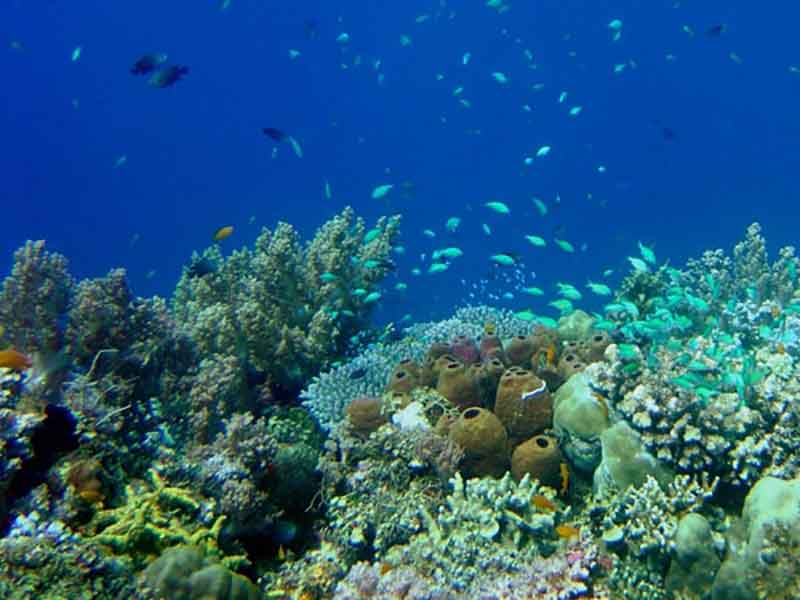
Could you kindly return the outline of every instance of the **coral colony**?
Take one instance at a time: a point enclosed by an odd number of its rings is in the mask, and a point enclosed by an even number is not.
[[[573,307],[581,295],[572,285],[561,284],[558,321],[486,306],[464,306],[443,322],[409,324],[398,337],[369,331],[369,318],[390,271],[400,219],[382,218],[370,230],[349,208],[323,225],[308,243],[287,223],[262,232],[252,247],[223,256],[217,246],[193,257],[170,300],[135,297],[121,268],[97,279],[73,280],[65,258],[32,241],[20,248],[0,293],[0,595],[4,598],[49,598],[412,599],[791,598],[800,595],[800,482],[800,292],[794,248],[784,248],[771,263],[757,223],[729,255],[710,250],[681,268],[660,264],[644,245],[619,289],[593,284],[607,304],[593,315]]]

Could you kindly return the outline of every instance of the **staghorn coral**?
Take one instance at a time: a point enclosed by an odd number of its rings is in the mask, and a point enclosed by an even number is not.
[[[11,274],[4,279],[0,296],[0,341],[11,345],[17,349],[29,353],[51,353],[60,349],[63,343],[63,332],[62,321],[68,307],[75,283],[67,271],[67,260],[60,254],[46,251],[44,241],[26,241],[28,242],[14,253],[14,264]]]
[[[406,565],[415,568],[441,585],[447,585],[460,592],[470,588],[480,577],[518,572],[528,563],[543,553],[552,553],[555,523],[568,515],[566,511],[549,512],[538,508],[533,501],[534,496],[554,497],[554,492],[526,476],[518,485],[508,472],[501,480],[474,479],[464,482],[458,473],[451,481],[452,491],[436,512],[420,505],[418,514],[424,528],[407,543],[390,548],[384,560],[391,565]]]
[[[323,476],[323,495],[327,501],[329,523],[323,534],[324,538],[336,544],[349,562],[373,556],[382,556],[391,546],[404,542],[421,529],[422,524],[418,512],[420,506],[433,511],[444,495],[444,485],[436,476],[417,472],[421,466],[415,455],[416,435],[403,432],[387,425],[379,429],[366,440],[351,435],[345,423],[333,431],[319,466]]]
[[[90,522],[84,535],[90,541],[108,548],[113,554],[126,556],[137,569],[143,567],[153,555],[161,554],[165,549],[176,545],[189,544],[199,546],[205,555],[221,561],[227,566],[235,567],[247,563],[246,559],[239,555],[225,556],[218,546],[219,534],[225,520],[225,516],[215,517],[185,489],[168,486],[153,469],[147,473],[148,480],[130,483],[126,488],[125,498],[126,504],[98,511]]]
[[[648,475],[643,485],[629,488],[611,499],[604,516],[604,539],[612,546],[616,547],[620,544],[630,550],[633,556],[641,558],[655,558],[657,562],[665,560],[669,553],[674,547],[673,537],[677,529],[679,517],[689,512],[699,511],[708,500],[712,497],[718,481],[697,481],[685,475],[679,475],[663,490],[656,479]]]
[[[262,230],[253,250],[243,249],[224,259],[216,248],[208,250],[202,256],[218,267],[200,278],[185,270],[175,292],[173,306],[177,317],[188,329],[205,357],[217,354],[234,356],[244,365],[265,374],[271,385],[295,387],[343,353],[350,338],[365,324],[373,306],[349,291],[354,288],[373,289],[394,268],[390,258],[391,244],[398,234],[399,217],[381,218],[376,226],[377,235],[366,237],[364,222],[349,207],[321,227],[312,241],[303,246],[297,232],[287,223],[279,223],[274,231]]]

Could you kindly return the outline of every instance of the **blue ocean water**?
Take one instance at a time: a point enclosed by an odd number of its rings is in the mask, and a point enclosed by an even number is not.
[[[10,269],[12,252],[27,239],[42,239],[69,258],[74,275],[99,277],[115,266],[126,267],[137,295],[169,295],[192,251],[206,247],[218,226],[233,225],[237,231],[222,244],[225,252],[252,243],[261,227],[288,220],[308,238],[321,223],[349,204],[370,222],[384,214],[403,213],[403,254],[390,281],[377,319],[444,317],[458,304],[512,291],[516,296],[495,303],[555,315],[547,306],[556,281],[602,280],[603,270],[616,269],[608,283],[618,282],[640,240],[677,264],[709,248],[733,246],[753,220],[761,221],[771,249],[794,242],[800,221],[798,165],[800,54],[795,33],[800,8],[783,1],[766,10],[751,2],[596,2],[572,0],[503,3],[507,11],[482,2],[424,1],[358,3],[230,1],[36,3],[8,0],[0,5],[0,65],[4,81],[0,115],[4,236],[0,237],[0,276]],[[146,52],[166,52],[170,64],[188,65],[191,73],[172,87],[158,90],[128,71],[134,60]],[[518,255],[524,281],[547,290],[545,298],[524,298],[503,280],[512,274],[490,264],[488,256],[500,252]],[[458,245],[464,252],[445,273],[425,275],[433,249]],[[262,127],[280,128],[301,143],[304,157],[262,135]],[[493,199],[508,204],[511,215],[499,215],[483,206]],[[371,198],[371,190],[382,183],[396,186],[381,200]],[[524,238],[527,233],[547,238],[547,248],[532,248]],[[578,249],[570,255],[552,245],[555,237],[568,240]],[[553,149],[527,166],[523,160],[545,144]],[[443,226],[450,216],[462,219],[452,235]],[[542,217],[531,200],[536,195],[549,206]],[[391,291],[397,280],[409,283],[407,292]],[[609,24],[621,20],[617,41]],[[503,73],[508,81],[500,84],[491,73]]]

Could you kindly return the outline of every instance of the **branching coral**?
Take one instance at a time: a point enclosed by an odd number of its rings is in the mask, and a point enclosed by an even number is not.
[[[60,349],[63,340],[62,321],[68,307],[74,283],[67,271],[67,262],[63,255],[46,251],[44,241],[29,241],[15,253],[13,271],[3,282],[0,298],[0,323],[4,330],[0,337],[0,342],[9,343],[19,350],[30,353],[44,352],[49,353]]]
[[[394,565],[409,565],[418,569],[438,583],[451,586],[460,592],[467,589],[481,577],[518,572],[529,562],[544,552],[550,553],[554,548],[556,520],[564,519],[567,513],[562,511],[554,512],[536,507],[535,496],[554,497],[554,492],[548,488],[540,488],[537,481],[525,476],[519,484],[515,483],[509,472],[501,480],[475,479],[464,482],[458,473],[451,481],[453,490],[436,512],[420,506],[420,518],[424,526],[422,532],[412,537],[408,544],[392,548],[387,555],[386,561]]]
[[[228,566],[240,565],[247,560],[240,556],[223,556],[218,545],[218,539],[225,517],[214,517],[186,490],[169,486],[152,469],[148,474],[149,481],[129,484],[126,489],[126,503],[118,507],[99,511],[89,525],[91,533],[87,536],[90,541],[108,547],[113,553],[128,556],[140,569],[153,555],[159,555],[165,548],[188,543],[200,547],[205,555],[220,560]]]
[[[349,339],[364,324],[373,306],[365,297],[351,293],[355,288],[374,289],[393,268],[390,245],[399,232],[399,217],[381,218],[370,236],[366,233],[364,222],[356,217],[352,209],[347,208],[322,226],[312,241],[304,246],[292,225],[281,223],[272,231],[264,229],[251,250],[242,249],[225,260],[216,248],[206,251],[204,257],[217,268],[201,277],[185,271],[175,292],[174,305],[177,318],[189,328],[203,355],[221,354],[235,356],[245,365],[266,375],[271,384],[295,387],[342,353]]]

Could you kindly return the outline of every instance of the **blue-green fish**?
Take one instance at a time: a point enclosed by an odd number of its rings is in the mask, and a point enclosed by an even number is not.
[[[508,206],[504,203],[499,201],[492,201],[485,203],[486,207],[500,214],[509,214],[510,210]]]
[[[542,238],[538,236],[534,235],[526,235],[525,238],[534,246],[539,247],[543,247],[546,245],[546,241]]]
[[[512,256],[505,254],[498,254],[490,256],[490,260],[498,264],[505,266],[512,266],[516,263]]]
[[[447,220],[445,226],[446,230],[452,233],[456,231],[460,225],[461,219],[458,217],[452,217]]]
[[[381,297],[381,293],[377,292],[372,292],[366,296],[363,301],[366,304],[374,303],[378,301]]]
[[[372,190],[371,197],[374,199],[379,199],[384,197],[393,189],[394,185],[392,184],[384,184],[376,187]]]
[[[654,265],[656,264],[656,257],[652,249],[644,245],[640,242],[638,242],[638,246],[642,257],[647,263]]]
[[[463,252],[460,248],[454,247],[447,247],[449,248],[439,249],[435,250],[432,254],[432,259],[435,261],[442,257],[449,258],[458,258],[463,256]]]
[[[597,283],[590,281],[585,285],[595,294],[601,296],[610,296],[612,292],[608,285]]]
[[[558,326],[558,322],[554,319],[544,316],[539,316],[535,318],[536,322],[544,327],[551,329],[556,329]]]
[[[541,199],[537,197],[533,197],[532,200],[540,214],[540,216],[545,216],[548,212],[548,207]]]
[[[435,238],[436,236],[435,232],[430,229],[425,229],[424,231],[423,229],[423,234],[427,237],[431,238]]]
[[[573,309],[573,304],[569,300],[562,298],[549,302],[548,305],[553,307],[563,313],[571,312]]]
[[[435,262],[430,265],[428,272],[429,274],[433,274],[440,273],[446,271],[450,266],[446,263]]]
[[[524,287],[521,291],[528,295],[535,296],[544,296],[544,291],[540,288],[533,286],[529,287]]]
[[[373,241],[379,237],[381,233],[380,229],[375,228],[368,231],[365,235],[364,240],[364,244],[367,244]]]
[[[558,290],[558,294],[570,300],[576,301],[581,299],[582,295],[579,290],[570,284],[558,282],[557,284]]]
[[[565,240],[559,239],[554,239],[554,242],[559,248],[568,253],[573,253],[575,250],[573,245],[569,242]]]
[[[628,257],[627,259],[632,266],[635,272],[640,273],[646,273],[651,272],[646,262],[641,259],[637,257]]]
[[[330,272],[325,272],[320,275],[320,280],[324,283],[330,283],[334,281],[337,279],[336,275]]]

